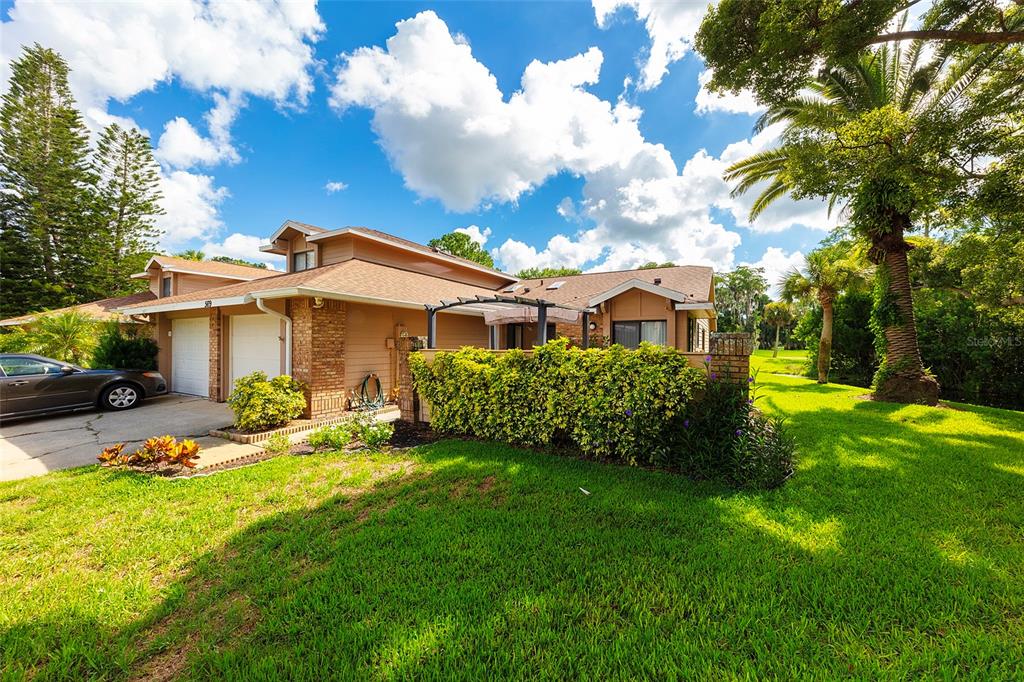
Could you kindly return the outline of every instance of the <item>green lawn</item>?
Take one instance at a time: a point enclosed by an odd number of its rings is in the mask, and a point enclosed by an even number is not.
[[[1024,414],[964,406],[942,409],[862,401],[863,391],[764,372],[763,408],[787,414],[801,449],[796,476],[782,490],[747,495],[671,475],[591,463],[488,444],[451,441],[400,454],[282,457],[256,466],[183,482],[87,468],[0,486],[0,663],[11,678],[231,677],[237,679],[581,677],[598,678],[846,677],[937,677],[1011,678],[1024,676]]]
[[[780,350],[776,358],[772,358],[772,350],[755,350],[753,363],[755,368],[759,368],[761,372],[769,373],[786,374],[803,376],[805,365],[807,361],[807,352],[803,350]]]

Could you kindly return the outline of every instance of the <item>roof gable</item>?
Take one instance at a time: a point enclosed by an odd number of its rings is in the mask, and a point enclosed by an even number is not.
[[[196,261],[172,256],[156,255],[148,261],[143,271],[132,275],[136,279],[144,279],[150,276],[149,270],[155,265],[167,272],[174,272],[246,281],[273,276],[281,273],[277,271],[256,267],[216,261]]]

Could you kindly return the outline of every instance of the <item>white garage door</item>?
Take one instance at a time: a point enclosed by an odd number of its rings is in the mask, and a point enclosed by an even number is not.
[[[236,379],[257,370],[262,370],[271,378],[281,374],[281,324],[278,318],[265,314],[232,316],[230,320],[230,379],[232,388]]]
[[[209,387],[209,319],[203,318],[172,319],[172,366],[171,389],[176,392],[208,397]]]

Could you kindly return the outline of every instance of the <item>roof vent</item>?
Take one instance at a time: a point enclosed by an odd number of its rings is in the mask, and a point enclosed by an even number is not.
[[[557,281],[553,282],[546,287],[546,289],[551,290],[556,290],[562,287],[566,283],[563,281]]]
[[[659,277],[655,277],[653,283],[656,285],[660,285],[662,281],[663,280]]]

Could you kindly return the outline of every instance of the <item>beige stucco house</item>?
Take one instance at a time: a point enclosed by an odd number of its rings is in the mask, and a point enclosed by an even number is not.
[[[288,272],[259,271],[241,266],[218,267],[216,272],[196,267],[226,265],[155,257],[144,273],[156,298],[121,308],[124,314],[149,316],[160,348],[159,367],[174,391],[225,400],[235,379],[258,369],[273,375],[288,373],[309,387],[310,415],[317,417],[340,413],[368,374],[377,374],[386,393],[396,388],[396,340],[404,336],[427,336],[427,307],[460,300],[468,303],[436,312],[434,345],[440,349],[469,345],[501,349],[531,347],[537,336],[536,323],[525,321],[486,324],[497,308],[516,309],[515,304],[474,305],[475,300],[500,298],[547,302],[566,311],[547,327],[548,336],[561,335],[582,343],[586,324],[591,345],[619,342],[633,347],[643,340],[670,345],[695,353],[706,351],[709,333],[715,328],[712,268],[691,266],[590,274],[544,280],[521,281],[510,275],[386,233],[356,226],[330,230],[288,220],[271,236],[263,251],[285,256]],[[569,323],[575,312],[587,311]]]

